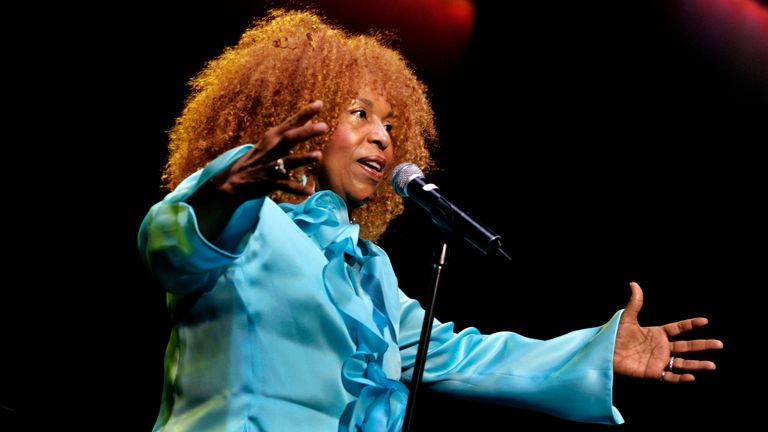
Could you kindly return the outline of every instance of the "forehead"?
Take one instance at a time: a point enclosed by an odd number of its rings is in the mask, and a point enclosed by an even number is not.
[[[383,91],[375,90],[369,87],[367,87],[358,91],[353,103],[359,103],[364,105],[368,108],[384,111],[388,113],[392,112],[392,107]]]

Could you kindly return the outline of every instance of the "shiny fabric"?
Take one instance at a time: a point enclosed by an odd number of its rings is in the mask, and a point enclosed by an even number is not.
[[[340,430],[397,431],[401,429],[404,417],[408,391],[407,387],[399,381],[399,353],[396,341],[395,327],[387,315],[386,305],[396,305],[398,300],[395,296],[386,303],[378,275],[385,274],[389,264],[381,250],[369,243],[360,243],[365,249],[365,254],[359,244],[359,225],[350,224],[344,202],[332,192],[326,191],[315,194],[299,205],[281,204],[286,213],[325,253],[328,263],[323,271],[323,282],[328,298],[343,319],[349,336],[355,343],[355,352],[343,362],[341,378],[345,389],[357,399],[347,404],[341,417]]]
[[[359,227],[349,222],[345,202],[331,191],[317,192],[299,205],[279,204],[265,198],[241,204],[218,239],[211,243],[200,234],[192,207],[184,202],[199,186],[247,152],[249,145],[228,151],[188,179],[148,212],[139,232],[139,247],[145,261],[167,292],[173,327],[166,354],[164,392],[154,431],[400,431],[408,392],[402,381],[410,380],[423,316],[421,306],[401,292],[387,256],[376,244],[359,239]],[[423,385],[452,394],[542,411],[572,420],[605,423],[622,423],[622,418],[611,402],[613,345],[620,312],[605,326],[576,331],[548,341],[533,340],[507,331],[484,336],[472,327],[455,334],[452,323],[434,322]]]

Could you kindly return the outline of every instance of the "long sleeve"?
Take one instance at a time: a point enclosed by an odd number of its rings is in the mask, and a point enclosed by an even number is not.
[[[252,146],[246,145],[229,150],[208,164],[204,169],[195,173],[186,179],[172,192],[151,208],[143,221],[139,231],[138,246],[145,263],[167,291],[175,293],[186,293],[210,289],[225,267],[241,256],[256,225],[263,199],[249,201],[243,204],[235,211],[227,225],[217,240],[211,243],[200,233],[194,209],[184,201],[202,185],[219,172],[228,167],[247,152]]]
[[[468,328],[458,333],[453,332],[453,323],[434,322],[423,380],[426,385],[435,390],[460,396],[539,411],[571,420],[596,423],[620,424],[624,420],[612,404],[613,350],[621,310],[608,323],[600,327],[578,330],[550,340],[536,340],[510,332],[501,332],[483,336],[476,328]],[[411,380],[424,312],[418,303],[401,293],[400,333],[398,339],[402,357],[403,379]]]

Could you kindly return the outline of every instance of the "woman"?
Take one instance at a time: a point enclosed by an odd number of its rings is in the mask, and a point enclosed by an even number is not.
[[[245,32],[238,44],[213,61],[192,81],[193,93],[171,134],[170,155],[164,178],[172,192],[148,212],[140,231],[139,246],[146,262],[167,291],[173,327],[166,355],[166,376],[162,405],[154,430],[346,430],[397,431],[402,427],[409,380],[414,362],[424,310],[400,291],[387,254],[373,243],[402,209],[400,197],[381,184],[395,165],[406,160],[427,168],[431,163],[427,147],[435,138],[433,115],[424,89],[400,55],[373,37],[350,36],[310,13],[277,11]],[[679,354],[723,347],[716,339],[669,342],[669,338],[707,323],[703,317],[655,327],[641,328],[635,319],[642,304],[642,290],[633,283],[630,304],[602,327],[576,331],[548,341],[532,340],[510,332],[482,335],[472,327],[455,334],[452,323],[434,323],[423,382],[436,390],[538,410],[577,421],[620,423],[624,420],[611,402],[613,373],[673,382],[694,380],[689,371],[715,369],[713,362],[682,359]]]

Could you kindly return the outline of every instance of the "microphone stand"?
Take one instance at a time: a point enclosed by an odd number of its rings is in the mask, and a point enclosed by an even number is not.
[[[447,241],[441,240],[440,248],[435,258],[435,262],[433,266],[431,289],[428,293],[421,333],[410,387],[403,429],[404,432],[409,432],[411,426],[417,393],[422,380],[427,354],[429,341],[433,322],[435,299],[442,272],[447,263],[448,247]]]

